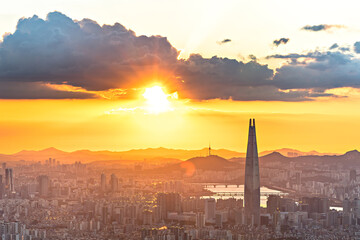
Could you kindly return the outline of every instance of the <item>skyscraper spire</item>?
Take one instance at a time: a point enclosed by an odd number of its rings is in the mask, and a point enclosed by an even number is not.
[[[260,186],[259,165],[257,145],[256,137],[255,124],[255,119],[250,119],[249,127],[249,131],[247,151],[246,157],[245,176],[245,212],[246,224],[256,225],[260,225]]]
[[[208,155],[209,156],[211,156],[211,146],[209,141]]]

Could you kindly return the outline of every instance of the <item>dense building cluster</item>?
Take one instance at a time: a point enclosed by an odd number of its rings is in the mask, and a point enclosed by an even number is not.
[[[0,200],[0,232],[3,239],[164,239],[176,239],[190,240],[199,239],[224,239],[228,240],[249,239],[356,239],[360,230],[360,202],[353,190],[358,179],[350,176],[354,171],[344,174],[347,192],[346,197],[339,205],[326,195],[293,193],[290,188],[286,194],[270,194],[260,210],[260,224],[247,224],[243,196],[233,195],[220,196],[205,189],[205,183],[190,182],[189,179],[170,179],[149,175],[139,176],[138,172],[115,171],[113,166],[102,169],[77,162],[73,164],[63,164],[49,160],[42,163],[13,163],[3,164],[2,200]],[[332,207],[343,205],[343,209]],[[217,172],[220,176],[227,173]]]
[[[52,158],[40,162],[28,161],[15,161],[2,164],[0,179],[0,235],[2,240],[26,240],[67,239],[86,240],[90,239],[159,240],[224,240],[321,239],[360,239],[360,192],[357,169],[350,169],[346,164],[326,167],[317,163],[281,162],[281,155],[274,154],[270,156],[272,160],[263,162],[260,169],[256,146],[255,123],[250,123],[248,153],[244,164],[246,169],[220,168],[195,169],[194,164],[180,165],[192,173],[178,171],[170,172],[158,171],[162,166],[146,164],[146,172],[139,162],[135,165],[123,165],[115,162],[83,164],[79,162],[64,164]],[[215,161],[228,164],[216,156],[211,156],[209,148],[209,155],[200,161]],[[259,190],[261,185],[268,187],[268,192]],[[223,190],[217,192],[218,187]]]

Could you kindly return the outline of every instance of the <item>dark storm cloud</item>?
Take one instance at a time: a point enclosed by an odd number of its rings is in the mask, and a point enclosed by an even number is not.
[[[359,72],[360,66],[359,60],[337,48],[327,52],[313,52],[302,54],[272,55],[267,58],[289,59],[290,63],[280,68],[275,72],[266,65],[258,63],[255,56],[250,56],[250,63],[221,57],[204,58],[200,55],[192,55],[186,60],[178,60],[178,52],[164,36],[136,36],[134,32],[119,24],[101,26],[89,19],[75,21],[58,12],[49,13],[46,20],[41,19],[36,16],[19,20],[15,33],[4,36],[4,41],[0,43],[0,98],[28,99],[45,98],[93,98],[96,91],[116,89],[134,89],[145,86],[156,79],[172,90],[179,91],[180,96],[200,100],[217,98],[221,99],[279,101],[306,101],[325,96],[332,96],[324,91],[336,87],[347,86],[358,87],[360,76]],[[92,93],[54,90],[47,84],[68,85],[82,88]],[[312,61],[301,60],[310,58]],[[356,51],[357,43],[354,47]]]
[[[287,44],[290,39],[288,38],[281,38],[273,41],[273,45],[278,46],[281,44],[285,44],[283,45]]]
[[[220,45],[231,42],[233,40],[229,39],[225,39],[221,41],[216,42],[219,44]]]
[[[302,30],[313,31],[313,32],[324,31],[328,30],[332,28],[345,28],[345,26],[341,25],[333,25],[321,24],[319,25],[307,25],[302,28]]]

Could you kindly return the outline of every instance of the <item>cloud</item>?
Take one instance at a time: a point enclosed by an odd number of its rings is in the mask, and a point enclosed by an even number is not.
[[[278,46],[281,44],[285,44],[283,45],[287,44],[290,39],[288,38],[281,38],[277,40],[275,40],[273,41],[273,45]]]
[[[178,51],[170,44],[166,38],[158,36],[136,36],[134,32],[119,24],[99,26],[96,22],[86,19],[79,21],[75,21],[58,12],[48,13],[46,21],[36,16],[20,19],[15,32],[4,37],[4,41],[0,43],[0,82],[14,82],[21,83],[34,82],[60,84],[64,83],[84,88],[88,90],[103,90],[128,86],[135,87],[140,85],[139,74],[146,74],[151,78],[148,73],[154,73],[154,69],[167,68],[177,62]]]
[[[360,53],[360,40],[359,42],[355,42],[354,45],[354,50],[356,53]]]
[[[346,52],[348,52],[352,50],[348,47],[339,47],[339,49],[338,47],[339,51]]]
[[[138,36],[132,31],[119,24],[101,26],[90,19],[76,21],[59,12],[51,12],[45,20],[36,16],[20,19],[14,33],[6,35],[0,45],[0,98],[24,99],[51,98],[92,98],[101,96],[105,98],[111,97],[130,98],[137,96],[138,89],[154,83],[154,81],[161,82],[170,91],[178,91],[180,97],[198,100],[211,99],[229,99],[245,101],[255,100],[270,101],[307,101],[322,97],[335,96],[325,92],[329,89],[344,86],[358,87],[360,63],[350,52],[344,52],[339,49],[326,52],[310,52],[302,54],[272,55],[267,58],[279,58],[289,60],[289,63],[274,71],[264,64],[257,62],[256,56],[250,56],[250,62],[218,57],[206,58],[198,54],[193,54],[187,59],[178,59],[179,52],[163,36]],[[281,45],[286,41],[279,39]],[[222,42],[229,42],[230,38]]]
[[[216,42],[218,43],[217,44],[221,45],[227,43],[231,42],[233,40],[229,39],[225,39],[221,41]]]
[[[333,45],[329,47],[329,50],[332,50],[337,49],[338,51],[347,52],[351,51],[352,50],[348,47],[341,47],[336,43],[333,44]]]
[[[178,74],[183,77],[184,83],[180,92],[186,97],[199,100],[216,98],[221,99],[229,99],[243,101],[251,101],[255,100],[268,101],[308,101],[318,97],[333,96],[322,92],[316,92],[306,89],[286,91],[282,91],[273,80],[274,72],[265,65],[260,64],[255,61],[251,61],[246,63],[232,59],[215,57],[208,59],[198,55],[191,55],[188,60],[183,60],[181,65],[178,70]]]
[[[303,54],[299,54],[295,53],[283,55],[278,54],[269,56],[268,55],[267,59],[273,58],[282,59],[289,59],[296,60],[301,58],[310,60],[314,60],[309,62],[306,61],[302,63],[306,65],[311,66],[320,65],[329,64],[329,67],[333,67],[347,63],[351,63],[353,55],[349,54],[345,54],[340,51],[333,52],[329,51],[325,52],[317,51],[313,51],[315,52],[310,52]]]
[[[328,89],[347,87],[360,88],[360,60],[356,58],[350,53],[345,53],[341,51],[331,52],[330,51],[324,52],[315,51],[304,54],[272,55],[268,57],[272,58],[293,59],[292,64],[285,65],[277,69],[277,72],[273,79],[273,85],[283,90],[290,89],[292,90],[297,89],[317,89],[317,91],[323,92]],[[304,61],[298,62],[299,58],[305,59]]]
[[[33,82],[28,82],[0,81],[0,98],[5,99],[82,99],[95,98],[96,96],[95,94],[83,92],[62,91],[53,89],[41,83]]]
[[[251,54],[247,57],[252,61],[257,61],[257,57],[255,55]]]
[[[321,31],[325,31],[335,28],[346,28],[345,26],[341,25],[333,25],[321,24],[319,25],[307,25],[300,29],[302,29],[303,30],[316,32]]]
[[[246,63],[232,59],[215,57],[209,58],[204,58],[198,54],[192,54],[188,60],[182,60],[179,64],[176,73],[181,76],[184,82],[181,86],[181,91],[184,96],[196,99],[211,99],[215,98],[228,99],[230,98],[240,100],[240,98],[244,98],[238,90],[243,88],[245,91],[247,87],[261,86],[263,82],[268,81],[273,75],[273,71],[266,66],[253,61]]]
[[[336,43],[335,43],[331,46],[330,46],[329,50],[335,49],[339,47],[340,46]]]

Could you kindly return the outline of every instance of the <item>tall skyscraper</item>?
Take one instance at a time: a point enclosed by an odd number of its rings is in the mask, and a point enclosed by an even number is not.
[[[269,214],[273,214],[274,212],[279,211],[280,207],[280,204],[281,200],[280,196],[276,195],[270,195],[269,197],[268,195],[267,206],[267,211]]]
[[[4,188],[3,179],[3,175],[0,175],[0,198],[1,200],[4,196]]]
[[[245,175],[245,216],[246,224],[251,225],[260,225],[260,186],[259,163],[257,145],[256,136],[255,123],[255,119],[250,119],[249,130],[248,142],[246,158]]]
[[[4,162],[3,161],[2,166],[3,171],[5,171],[6,167],[6,162]]]
[[[356,181],[356,170],[355,169],[351,169],[350,172],[350,181]]]
[[[158,193],[157,196],[158,215],[160,220],[164,220],[168,219],[168,212],[178,212],[178,214],[181,210],[181,197],[179,193]]]
[[[111,190],[113,193],[118,191],[118,179],[114,173],[113,175],[112,173],[110,182],[111,186]]]
[[[199,228],[204,228],[205,226],[205,216],[203,212],[197,212],[196,215],[196,227]]]
[[[101,175],[101,190],[102,192],[106,192],[106,176],[103,172]]]
[[[6,187],[9,193],[14,193],[15,191],[13,177],[13,169],[11,168],[7,168],[5,169]]]
[[[216,209],[216,200],[212,198],[210,198],[205,200],[205,220],[208,221],[213,221],[215,219]]]
[[[45,175],[42,175],[38,177],[39,187],[39,195],[42,197],[48,197],[49,195],[49,177]]]

